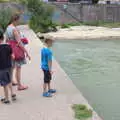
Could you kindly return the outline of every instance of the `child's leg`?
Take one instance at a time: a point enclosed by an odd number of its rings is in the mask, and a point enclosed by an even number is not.
[[[51,93],[56,93],[56,90],[51,88],[51,82],[52,76],[53,75],[49,74],[49,78],[48,87],[48,92]]]
[[[51,90],[51,80],[48,84],[48,90]]]
[[[9,101],[7,100],[9,100],[9,97],[8,93],[9,95],[8,90],[8,85],[7,85],[2,88],[4,88],[4,92],[5,100]]]
[[[48,85],[48,92],[51,93],[56,93],[56,90],[51,88],[51,80]]]
[[[43,86],[43,91],[44,93],[47,92],[47,88],[48,84],[46,83],[44,83]]]
[[[44,83],[43,88],[44,89],[43,92],[43,96],[46,97],[52,97],[51,93],[49,93],[47,87],[49,86],[48,83]]]
[[[7,85],[3,87],[4,89],[4,95],[6,97],[0,100],[5,104],[9,104],[10,103],[9,98],[8,85]]]
[[[11,82],[9,85],[8,84],[11,94],[11,96],[14,95],[12,84]]]
[[[15,101],[16,99],[16,95],[13,91],[12,82],[11,84],[10,82],[9,87],[11,94],[12,100]]]
[[[43,89],[43,93],[47,92],[48,83],[47,80],[48,82],[47,78],[48,80],[47,75],[47,71],[45,70],[43,70],[44,76],[44,80]]]
[[[52,97],[52,96],[48,91],[48,89],[47,89],[49,85],[48,86],[49,80],[48,75],[48,71],[44,70],[43,69],[44,75],[44,79],[43,92],[43,96],[46,97]]]

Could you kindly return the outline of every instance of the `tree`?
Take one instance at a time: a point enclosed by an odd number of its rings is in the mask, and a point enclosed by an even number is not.
[[[53,23],[52,24],[52,19],[54,8],[51,6],[47,4],[42,2],[43,1],[37,0],[20,0],[21,3],[25,5],[26,5],[26,8],[27,6],[29,13],[30,11],[30,18],[31,16],[29,24],[32,29],[36,32],[48,32],[50,28],[51,28]]]
[[[8,24],[11,18],[12,14],[12,10],[9,8],[4,8],[0,10],[0,30],[1,28],[4,32],[5,31]]]

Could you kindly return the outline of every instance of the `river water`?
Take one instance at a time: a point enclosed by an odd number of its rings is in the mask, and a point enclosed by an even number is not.
[[[99,115],[105,120],[120,120],[120,41],[116,40],[107,41],[99,40],[96,41],[92,40],[88,40],[78,41],[72,40],[74,41],[61,41],[55,42],[53,47],[54,53],[54,55],[61,66],[66,72],[80,91],[82,92],[84,96]]]

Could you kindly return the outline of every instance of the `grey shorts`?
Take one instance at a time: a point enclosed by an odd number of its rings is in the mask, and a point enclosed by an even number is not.
[[[0,84],[1,86],[5,86],[9,84],[10,82],[11,84],[12,71],[10,67],[9,69],[1,70],[0,71]]]
[[[28,62],[26,62],[26,59],[25,59],[17,61],[13,60],[12,62],[12,66],[15,67],[15,66],[20,67]]]

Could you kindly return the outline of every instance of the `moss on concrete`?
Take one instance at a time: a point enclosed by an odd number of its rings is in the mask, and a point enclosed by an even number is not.
[[[78,120],[87,120],[87,119],[92,117],[92,110],[87,108],[87,106],[85,105],[78,104],[74,104],[72,107],[73,111],[74,109],[75,114],[75,118]]]

